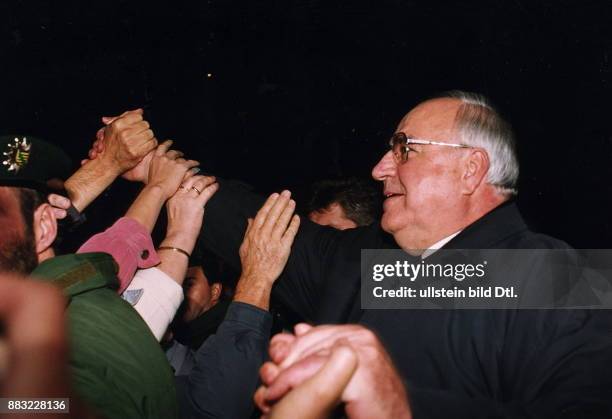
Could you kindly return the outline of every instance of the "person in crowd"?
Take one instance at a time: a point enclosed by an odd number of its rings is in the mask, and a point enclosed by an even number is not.
[[[207,417],[222,418],[238,418],[249,417],[253,410],[252,396],[258,385],[257,371],[265,360],[272,320],[269,310],[270,296],[272,287],[286,264],[294,238],[300,223],[299,217],[293,214],[295,210],[295,201],[291,200],[289,191],[270,195],[253,220],[249,219],[247,229],[240,247],[240,256],[242,269],[232,302],[223,321],[215,334],[207,338],[195,354],[194,368],[185,376],[177,376],[177,386],[182,417],[191,418]]]
[[[511,128],[481,95],[454,92],[420,103],[401,120],[390,141],[390,149],[372,170],[373,177],[383,183],[385,200],[380,224],[342,231],[326,229],[309,222],[302,223],[286,268],[274,287],[274,299],[291,307],[306,320],[317,323],[360,323],[356,325],[337,325],[311,331],[288,346],[286,358],[276,365],[279,370],[299,370],[301,379],[307,378],[305,357],[316,351],[325,351],[341,340],[355,340],[359,366],[344,400],[350,417],[482,418],[489,417],[606,417],[612,415],[612,378],[605,372],[612,361],[612,338],[609,313],[605,310],[367,310],[360,308],[360,249],[400,248],[415,256],[438,249],[509,249],[568,248],[564,242],[529,231],[514,202],[519,170]],[[237,253],[246,223],[262,200],[236,183],[221,180],[219,191],[209,203],[200,240],[234,266],[239,267]],[[263,396],[269,405],[282,397],[281,391]],[[535,270],[529,274],[529,281],[538,281],[539,273]],[[268,380],[267,388],[275,384]]]
[[[1,264],[3,269],[24,273],[30,273],[62,289],[68,300],[67,311],[71,341],[70,354],[71,379],[76,394],[98,415],[104,417],[141,418],[148,417],[171,418],[177,416],[178,410],[172,374],[164,355],[147,326],[133,309],[117,295],[118,282],[115,262],[110,255],[99,253],[86,253],[54,257],[53,244],[57,230],[55,211],[46,201],[47,188],[44,181],[50,177],[46,166],[36,164],[43,159],[38,155],[45,149],[38,140],[20,142],[17,151],[5,154],[9,163],[2,166],[0,177],[0,199],[3,209],[3,224],[7,229],[7,240],[3,240]],[[84,166],[64,184],[69,193],[74,192],[72,203],[80,210],[95,198],[95,190],[101,191],[106,188],[100,184],[112,180],[110,174],[118,175],[140,161],[156,144],[148,125],[143,123],[141,111],[126,112],[107,126],[104,133],[108,147],[96,162]],[[147,187],[162,203],[175,192],[187,171],[194,164],[183,160],[178,162],[178,154],[164,153],[165,159],[181,170],[171,170],[173,176],[167,176],[168,170],[160,170],[160,183],[152,182]],[[203,201],[197,201],[194,206],[197,212],[203,212]],[[45,160],[54,162],[53,155],[46,154]],[[139,156],[129,151],[135,146]],[[145,199],[147,193],[143,191],[139,197]]]
[[[91,238],[79,249],[78,253],[95,251],[108,253],[118,262],[120,287],[118,291],[132,305],[145,321],[157,339],[161,339],[182,300],[182,285],[187,269],[187,261],[195,244],[198,235],[193,228],[201,225],[204,204],[216,189],[213,178],[209,182],[200,176],[194,176],[197,162],[182,159],[182,153],[174,150],[167,151],[172,142],[167,141],[151,152],[146,171],[146,185],[127,213],[108,230]],[[172,192],[172,197],[167,202],[168,223],[166,237],[156,251],[152,246],[151,234],[161,208]]]
[[[379,217],[381,202],[380,193],[370,181],[357,178],[323,180],[314,184],[312,194],[308,208],[308,218],[315,223],[332,227],[341,230],[369,225],[376,221]]]
[[[265,360],[272,320],[269,310],[270,296],[273,284],[280,274],[287,260],[300,220],[294,213],[295,205],[288,190],[271,195],[261,207],[254,218],[249,221],[249,227],[243,237],[240,248],[241,272],[232,301],[229,305],[225,317],[214,335],[208,337],[193,355],[193,366],[176,377],[177,391],[181,416],[185,418],[213,417],[224,418],[236,418],[249,417],[254,407],[252,396],[258,385],[258,369]],[[155,313],[164,312],[164,298],[155,297],[148,306],[149,313],[139,311],[159,339],[159,332],[169,325],[168,315],[156,316]],[[146,175],[156,158],[145,157],[130,176],[131,180],[137,180],[149,185]],[[132,291],[135,284],[142,284],[144,295],[155,295],[155,288],[164,287],[161,281],[154,287],[146,286],[150,281],[139,281],[139,275],[149,269],[138,270],[126,292]],[[91,152],[88,160],[83,162],[84,167],[104,154],[107,146],[106,138],[96,140],[96,152]],[[187,223],[193,235],[199,234],[203,209],[201,204],[199,222],[193,218]],[[180,271],[185,275],[187,258]],[[151,322],[151,318],[162,319],[166,321]],[[172,279],[178,278],[178,269]],[[212,183],[215,179],[206,177]],[[167,283],[167,278],[159,278]],[[192,189],[186,186],[183,191]],[[198,206],[190,206],[195,210]],[[138,302],[134,307],[138,309]]]
[[[187,375],[193,367],[193,354],[207,338],[214,334],[224,318],[231,301],[228,288],[235,282],[237,275],[230,271],[221,260],[211,253],[196,246],[189,261],[189,267],[183,284],[184,300],[175,317],[165,337],[166,353],[176,375]]]

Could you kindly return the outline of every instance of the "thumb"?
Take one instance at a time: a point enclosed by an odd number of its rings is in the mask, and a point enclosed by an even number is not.
[[[337,344],[333,349],[330,358],[315,375],[291,391],[276,404],[268,417],[273,418],[296,417],[295,412],[302,412],[297,417],[304,419],[326,418],[340,401],[342,393],[350,381],[358,365],[358,359],[356,354],[350,346],[343,344]]]
[[[253,218],[248,218],[247,221],[247,227],[245,231],[245,237],[248,234],[251,229],[253,222]]]
[[[121,114],[122,115],[111,117],[107,116],[103,116],[102,118],[102,122],[106,125],[108,125],[115,121],[115,120],[124,116],[125,116],[130,113],[134,113],[142,115],[145,111],[141,108],[137,108],[137,109],[126,111]]]
[[[110,124],[118,118],[119,117],[111,117],[103,116],[102,119],[102,123],[106,125],[108,125]]]

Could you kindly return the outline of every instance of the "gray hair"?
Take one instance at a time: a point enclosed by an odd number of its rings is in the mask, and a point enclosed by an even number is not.
[[[498,191],[504,195],[511,196],[517,194],[517,182],[519,174],[519,165],[516,152],[516,141],[511,127],[498,113],[484,96],[478,94],[460,91],[452,91],[444,94],[440,97],[454,98],[460,100],[462,104],[456,116],[455,124],[462,142],[468,145],[484,149],[489,156],[490,166],[487,175],[487,183],[495,186]]]

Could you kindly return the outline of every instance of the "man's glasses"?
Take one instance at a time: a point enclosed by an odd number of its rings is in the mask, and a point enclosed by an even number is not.
[[[429,145],[435,145],[446,146],[456,148],[473,148],[472,146],[464,144],[457,144],[421,139],[408,138],[404,132],[397,132],[392,137],[389,142],[391,150],[397,162],[402,163],[406,162],[410,151],[414,151],[410,148],[410,144]]]

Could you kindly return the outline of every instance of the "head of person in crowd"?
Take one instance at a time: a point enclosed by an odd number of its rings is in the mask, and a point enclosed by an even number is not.
[[[420,103],[402,119],[390,141],[390,149],[372,170],[373,178],[384,183],[384,199],[381,223],[384,230],[392,234],[400,247],[417,252],[428,248],[460,231],[516,195],[519,171],[514,135],[509,125],[489,103],[484,97],[476,94],[454,91]]]
[[[58,232],[57,218],[66,213],[65,209],[56,208],[46,200],[50,192],[54,192],[53,186],[60,186],[56,179],[65,179],[71,171],[71,161],[63,151],[49,143],[34,137],[12,136],[0,136],[1,163],[0,168],[0,228],[4,232],[0,247],[0,269],[22,273],[29,273],[40,263],[55,256],[54,246]],[[115,177],[134,167],[151,150],[156,147],[157,142],[148,124],[142,117],[143,109],[138,109],[109,120],[102,134],[109,144],[96,163],[80,170],[79,187],[69,186],[72,176],[60,185],[73,191],[73,196],[69,197],[77,210],[83,208],[109,185]],[[89,180],[96,178],[97,182],[84,182],[83,175]]]
[[[216,306],[224,297],[225,285],[230,281],[228,269],[225,263],[213,254],[198,246],[194,251],[189,261],[189,266],[185,280],[183,285],[185,297],[184,310],[182,314],[182,320],[185,322],[190,322]]]
[[[380,193],[372,181],[351,177],[352,178],[330,179],[321,181],[314,184],[311,198],[308,209],[308,218],[315,223],[332,227],[341,230],[369,225],[379,218],[381,202]]]
[[[55,182],[55,179],[65,179],[70,172],[71,162],[67,155],[60,149],[38,138],[27,136],[4,135],[0,137],[0,145],[2,164],[0,168],[0,227],[3,237],[0,243],[0,270],[12,271],[26,274],[32,271],[40,262],[54,256],[53,245],[57,236],[57,223],[54,209],[47,201],[47,195],[52,189],[47,181]]]
[[[237,276],[224,262],[215,255],[200,246],[196,246],[189,261],[189,266],[183,286],[184,290],[184,301],[177,313],[172,325],[173,337],[181,343],[196,348],[209,336],[215,333],[218,326],[222,322],[231,299],[231,292]]]

